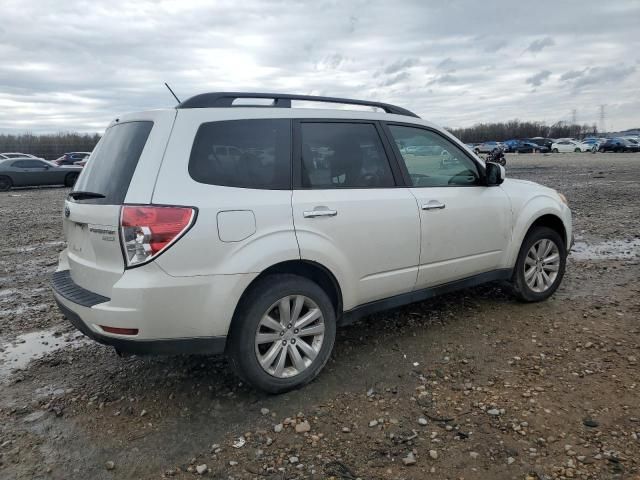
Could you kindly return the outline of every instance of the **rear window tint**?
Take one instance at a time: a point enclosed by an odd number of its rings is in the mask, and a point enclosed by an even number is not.
[[[91,162],[87,164],[83,173],[75,184],[74,191],[83,191],[103,194],[106,198],[80,200],[85,203],[110,204],[116,205],[123,203],[140,156],[153,126],[153,121],[134,121],[115,125],[109,128],[96,147]]]
[[[189,161],[189,173],[194,180],[201,183],[224,186],[261,189],[290,189],[291,153],[291,125],[289,119],[252,119],[211,122],[202,124],[196,134]]]

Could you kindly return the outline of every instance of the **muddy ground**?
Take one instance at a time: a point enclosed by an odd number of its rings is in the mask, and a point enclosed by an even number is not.
[[[281,479],[542,479],[549,478],[640,479],[640,154],[509,155],[507,176],[535,180],[564,192],[572,205],[577,243],[560,290],[547,302],[527,305],[515,302],[499,284],[460,292],[364,319],[339,331],[333,356],[321,376],[304,389],[281,396],[267,396],[241,385],[221,357],[117,357],[112,349],[77,339],[54,305],[47,283],[63,244],[60,216],[66,188],[18,189],[0,196],[0,478],[154,479],[158,478]],[[37,349],[43,356],[27,363]]]

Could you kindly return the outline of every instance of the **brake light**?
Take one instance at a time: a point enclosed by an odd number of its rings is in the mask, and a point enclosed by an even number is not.
[[[188,207],[158,206],[136,206],[124,205],[121,212],[120,232],[127,266],[134,266],[146,263],[165,250],[190,228],[195,220],[195,209]]]

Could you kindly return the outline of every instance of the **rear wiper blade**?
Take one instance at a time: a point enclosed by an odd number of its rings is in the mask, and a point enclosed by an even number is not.
[[[76,200],[86,199],[97,198],[105,198],[105,195],[98,193],[86,191],[73,191],[69,193],[69,197],[70,197]]]

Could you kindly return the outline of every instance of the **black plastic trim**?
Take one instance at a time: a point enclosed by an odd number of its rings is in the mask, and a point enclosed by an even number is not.
[[[67,300],[86,307],[91,307],[98,304],[107,302],[111,299],[85,289],[76,284],[71,277],[69,270],[55,272],[52,276],[51,283],[54,291]]]
[[[233,105],[234,100],[242,98],[271,99],[274,101],[272,105],[258,105],[255,107],[272,108],[291,108],[291,100],[357,105],[375,107],[380,108],[388,113],[420,118],[418,115],[406,109],[394,105],[381,102],[370,101],[333,97],[306,95],[271,93],[245,92],[212,92],[197,95],[186,100],[180,103],[176,108],[180,109],[199,108],[219,108],[242,107],[252,107],[249,105]]]
[[[345,312],[343,314],[339,321],[339,325],[347,325],[365,316],[382,311],[391,309],[413,303],[422,301],[451,292],[476,286],[493,281],[502,281],[511,279],[513,273],[513,269],[499,269],[476,275],[463,279],[436,286],[414,291],[365,304]]]
[[[99,343],[113,347],[119,352],[123,353],[163,355],[186,354],[219,354],[224,353],[226,346],[226,336],[147,340],[130,340],[102,335],[90,329],[82,320],[79,315],[68,308],[56,299],[57,304],[61,311],[71,324],[88,337]]]

